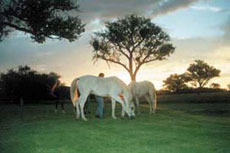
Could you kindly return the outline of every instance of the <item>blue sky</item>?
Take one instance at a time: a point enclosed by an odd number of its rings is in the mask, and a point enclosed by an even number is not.
[[[54,71],[58,73],[62,76],[62,81],[69,85],[72,80],[77,77],[88,74],[96,75],[102,71],[108,76],[115,75],[119,77],[128,83],[129,79],[125,70],[118,66],[114,65],[108,67],[106,63],[101,61],[93,65],[92,56],[92,49],[89,44],[90,37],[92,36],[94,31],[98,31],[104,27],[104,21],[110,21],[123,16],[133,13],[151,18],[153,22],[161,26],[171,37],[172,42],[176,48],[175,53],[166,60],[159,62],[154,62],[143,67],[137,75],[137,80],[149,80],[156,84],[158,90],[163,85],[162,80],[165,80],[171,73],[183,73],[192,62],[197,59],[201,59],[213,66],[221,70],[221,76],[210,81],[210,83],[215,82],[221,83],[221,87],[226,87],[226,84],[230,83],[230,69],[225,69],[230,66],[230,0],[138,0],[93,0],[79,0],[80,4],[81,13],[79,14],[86,26],[86,32],[77,40],[71,43],[65,40],[49,40],[43,44],[39,44],[32,42],[28,35],[16,31],[9,37],[0,43],[0,72],[4,72],[8,69],[16,67],[19,65],[28,65],[40,72],[49,72]]]
[[[223,11],[228,8],[226,6],[230,7],[230,0],[227,4],[227,1],[219,1],[219,4],[215,1],[202,1],[193,4],[187,8],[176,11],[163,16],[157,16],[159,17],[153,19],[153,21],[167,28],[169,33],[171,34],[171,37],[180,38],[186,38],[203,37],[207,38],[220,36],[224,34],[224,32],[221,28],[222,25],[225,24],[226,20],[230,17],[229,12],[227,13]]]

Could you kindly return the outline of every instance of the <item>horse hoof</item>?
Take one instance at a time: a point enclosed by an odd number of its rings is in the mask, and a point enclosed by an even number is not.
[[[78,120],[80,119],[80,116],[75,116],[75,119]]]

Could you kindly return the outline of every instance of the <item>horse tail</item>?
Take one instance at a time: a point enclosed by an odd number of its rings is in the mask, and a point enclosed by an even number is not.
[[[80,79],[77,78],[73,80],[71,84],[70,91],[71,100],[73,104],[74,107],[76,107],[76,102],[79,97],[78,92],[77,81]]]

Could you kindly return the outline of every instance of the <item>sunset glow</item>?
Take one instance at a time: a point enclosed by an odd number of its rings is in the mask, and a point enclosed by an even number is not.
[[[47,73],[52,72],[56,72],[62,76],[61,80],[68,86],[74,78],[84,75],[93,75],[97,76],[100,72],[104,72],[108,76],[116,76],[123,80],[127,84],[131,81],[128,72],[123,68],[114,64],[108,66],[105,61],[100,61],[93,63],[92,59],[93,55],[91,46],[89,44],[89,39],[93,36],[93,32],[99,31],[105,28],[104,21],[112,21],[119,17],[134,13],[138,15],[148,17],[155,23],[164,29],[171,36],[171,42],[176,48],[174,53],[162,61],[155,61],[143,66],[138,73],[136,80],[139,81],[148,80],[154,83],[157,89],[161,89],[163,84],[163,80],[175,73],[179,74],[184,73],[190,64],[195,60],[199,59],[203,60],[216,68],[221,70],[220,77],[212,79],[207,86],[214,82],[220,84],[222,88],[226,88],[230,81],[230,11],[229,13],[230,6],[228,0],[212,0],[176,1],[167,1],[163,0],[157,1],[123,1],[122,8],[119,1],[109,1],[101,0],[94,3],[88,0],[80,1],[79,2],[81,12],[79,14],[86,26],[86,32],[77,40],[71,43],[67,41],[49,40],[43,44],[33,43],[28,36],[21,32],[14,32],[11,36],[0,43],[0,72],[5,72],[9,69],[17,67],[19,65],[28,65],[32,68],[38,71]],[[132,6],[132,10],[128,9]]]

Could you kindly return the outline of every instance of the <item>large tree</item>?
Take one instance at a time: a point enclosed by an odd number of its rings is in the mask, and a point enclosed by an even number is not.
[[[154,61],[167,59],[165,58],[173,53],[175,48],[173,46],[170,42],[170,38],[168,34],[160,27],[155,24],[149,19],[144,17],[140,17],[135,15],[130,15],[119,19],[115,21],[107,22],[105,24],[105,30],[98,32],[96,32],[94,37],[92,38],[91,43],[94,49],[94,54],[93,58],[96,62],[98,59],[106,61],[108,63],[114,63],[119,65],[123,67],[129,74],[132,81],[135,81],[137,73],[141,67],[143,65]]]
[[[211,79],[215,77],[218,77],[220,73],[220,70],[217,69],[212,66],[208,65],[208,64],[201,60],[195,60],[195,62],[191,64],[190,65],[187,70],[187,74],[190,76],[191,80],[192,81],[194,86],[198,86],[200,88],[204,87],[209,81]]]
[[[167,79],[162,82],[164,82],[163,86],[167,87],[165,88],[172,92],[177,92],[184,89],[186,89],[189,87],[186,84],[187,81],[190,80],[189,76],[188,78],[186,74],[171,74]]]
[[[79,7],[77,1],[71,0],[0,0],[0,42],[13,31],[15,30],[23,32],[30,34],[31,39],[39,43],[43,43],[47,38],[56,39],[66,39],[70,41],[75,41],[84,30],[84,26],[78,16],[76,16],[76,11],[77,13]]]

